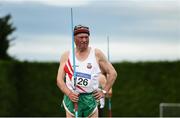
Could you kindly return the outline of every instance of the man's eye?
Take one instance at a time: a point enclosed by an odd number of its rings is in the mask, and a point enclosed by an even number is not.
[[[87,38],[85,39],[89,38],[86,36],[84,37],[79,37],[80,39]]]

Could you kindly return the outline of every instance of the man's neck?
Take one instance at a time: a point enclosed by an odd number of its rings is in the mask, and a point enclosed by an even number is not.
[[[77,48],[76,53],[76,57],[79,59],[77,60],[81,60],[81,61],[86,59],[88,56],[90,51],[90,47],[88,47],[88,48],[82,51],[83,50],[78,50]]]
[[[80,49],[76,48],[76,53],[80,54],[87,53],[89,51],[89,47],[85,48],[87,49]]]

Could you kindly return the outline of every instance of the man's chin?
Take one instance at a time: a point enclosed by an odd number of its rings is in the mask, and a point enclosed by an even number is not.
[[[80,49],[81,51],[85,51],[88,47],[81,47]]]

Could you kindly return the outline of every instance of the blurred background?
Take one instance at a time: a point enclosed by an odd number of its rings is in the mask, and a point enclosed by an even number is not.
[[[71,39],[72,37],[70,17],[70,8],[73,8],[74,21],[74,25],[82,24],[90,27],[90,45],[99,48],[107,55],[107,37],[109,37],[110,60],[118,73],[118,77],[113,87],[112,108],[112,116],[159,116],[159,109],[160,103],[180,103],[180,74],[179,72],[180,68],[180,1],[176,0],[95,0],[7,0],[0,0],[0,107],[0,116],[65,116],[65,113],[61,107],[61,103],[63,95],[56,85],[56,78],[59,65],[59,61],[62,54],[65,50],[71,49]],[[106,104],[105,117],[108,113],[108,104]],[[166,114],[168,115],[177,115],[177,112]]]

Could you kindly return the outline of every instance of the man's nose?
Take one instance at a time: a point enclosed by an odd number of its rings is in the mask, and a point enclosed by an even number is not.
[[[83,36],[82,41],[87,41],[87,39],[88,38],[84,37]]]

